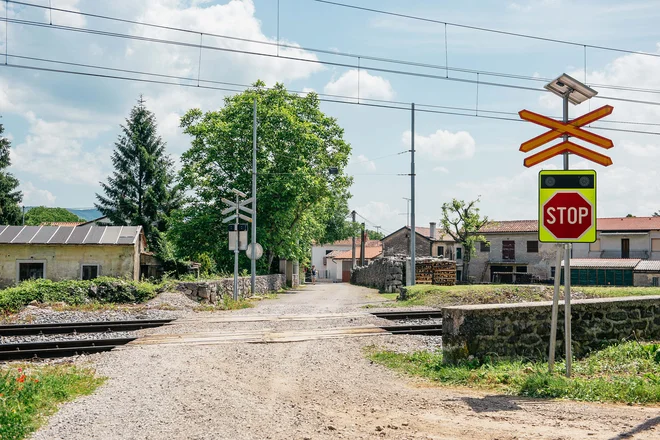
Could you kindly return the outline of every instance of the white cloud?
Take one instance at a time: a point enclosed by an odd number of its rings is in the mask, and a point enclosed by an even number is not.
[[[53,206],[55,202],[56,198],[50,191],[42,189],[36,188],[30,180],[26,182],[21,183],[20,188],[23,194],[23,205],[28,206]]]
[[[52,13],[52,24],[76,27],[83,27],[87,24],[84,16],[77,14],[53,10],[44,9],[44,15],[46,20],[50,21]],[[55,8],[75,11],[80,13],[80,9],[77,7],[81,0],[52,0],[52,7]]]
[[[459,131],[455,133],[444,130],[437,130],[436,132],[426,136],[415,134],[415,148],[422,155],[427,158],[434,160],[443,160],[466,159],[470,158],[474,155],[476,148],[475,141],[469,133],[465,131]],[[411,135],[410,129],[402,134],[402,141],[404,145],[410,145]]]
[[[353,69],[346,72],[337,79],[326,84],[324,90],[325,94],[346,96],[358,98],[358,77],[359,79],[359,98],[371,99],[392,100],[395,94],[393,89],[389,81],[379,76],[372,75],[366,70],[360,70],[358,75],[358,69]]]
[[[24,142],[17,145],[11,149],[11,155],[12,167],[24,172],[33,174],[43,179],[71,183],[97,185],[99,181],[105,180],[106,172],[110,162],[110,149],[96,148],[95,150],[83,149],[83,141],[92,140],[101,133],[111,128],[107,125],[97,124],[77,123],[65,121],[50,122],[37,118],[33,113],[28,113],[27,118],[30,124],[29,130]]]
[[[351,159],[351,163],[359,166],[363,168],[368,172],[372,172],[376,170],[376,166],[374,162],[374,161],[368,159],[368,157],[362,154],[361,154],[356,157]]]
[[[404,207],[403,212],[391,207],[388,203],[379,201],[370,201],[365,205],[354,208],[359,214],[380,226],[387,225],[405,224],[405,216],[406,212]],[[401,200],[403,206],[405,207],[406,200]],[[394,232],[392,231],[387,231],[387,233]]]
[[[648,144],[644,145],[629,141],[623,141],[622,144],[623,149],[632,156],[650,158],[655,158],[660,157],[660,146]]]
[[[445,168],[447,167],[439,166],[438,166],[433,168],[433,171],[438,172],[445,173],[449,173],[449,169]]]

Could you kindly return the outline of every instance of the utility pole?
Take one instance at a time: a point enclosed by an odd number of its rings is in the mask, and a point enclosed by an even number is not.
[[[411,258],[411,285],[415,285],[416,273],[416,251],[415,244],[416,240],[415,217],[415,141],[414,143],[415,135],[415,104],[412,102],[411,109],[411,181],[410,220],[411,238],[410,242],[411,248],[410,254]]]
[[[253,140],[252,175],[252,196],[253,200],[252,205],[252,209],[251,244],[251,292],[254,296],[256,288],[256,253],[257,209],[257,100],[255,96],[254,102],[253,115]]]
[[[366,239],[365,226],[365,222],[361,223],[361,234],[360,255],[360,266],[364,266],[365,264],[365,255]]]
[[[352,236],[352,264],[351,268],[355,270],[356,264],[356,249],[355,230],[356,216],[356,212],[354,209],[351,214],[352,216],[353,233]]]
[[[375,226],[374,224],[375,229],[376,227],[376,231],[379,235],[380,233],[380,229],[383,227],[379,226]]]

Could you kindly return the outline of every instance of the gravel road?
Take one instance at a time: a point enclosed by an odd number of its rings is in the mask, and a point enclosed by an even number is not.
[[[430,383],[401,376],[366,359],[363,353],[365,347],[373,345],[407,351],[426,347],[425,337],[380,335],[280,343],[225,343],[214,345],[142,345],[90,356],[99,374],[109,377],[108,382],[93,394],[64,405],[33,438],[41,440],[112,439],[366,439],[379,438],[402,439],[510,439],[660,439],[660,408],[637,407],[527,399],[466,390],[435,387]],[[141,331],[141,334],[166,336],[185,333],[270,331],[279,332],[384,324],[388,321],[366,315],[362,305],[380,300],[371,290],[342,284],[319,284],[298,292],[260,302],[256,308],[232,312],[187,314],[179,324]],[[277,315],[299,315],[281,320]],[[351,314],[334,317],[320,314]]]

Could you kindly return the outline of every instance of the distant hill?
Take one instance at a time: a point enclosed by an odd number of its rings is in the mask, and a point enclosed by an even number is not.
[[[94,208],[86,209],[77,209],[65,208],[70,212],[82,218],[87,221],[93,220],[102,216],[102,213],[98,210]]]

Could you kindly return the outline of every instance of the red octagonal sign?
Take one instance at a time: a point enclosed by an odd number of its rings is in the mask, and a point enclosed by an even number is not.
[[[585,198],[579,192],[569,191],[557,193],[546,201],[542,208],[543,220],[543,224],[554,237],[558,240],[574,240],[578,239],[593,226],[593,207],[590,201]]]

